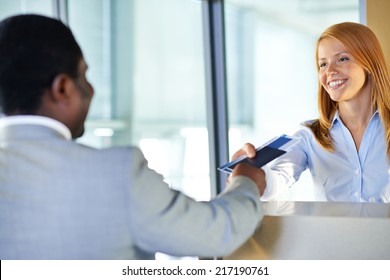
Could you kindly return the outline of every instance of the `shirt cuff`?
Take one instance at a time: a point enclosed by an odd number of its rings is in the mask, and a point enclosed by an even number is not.
[[[272,172],[270,168],[266,165],[262,167],[262,168],[265,173],[265,177],[266,185],[263,195],[261,197],[262,200],[267,201],[271,199],[275,196],[275,192],[276,178],[275,179],[273,175],[272,177]]]

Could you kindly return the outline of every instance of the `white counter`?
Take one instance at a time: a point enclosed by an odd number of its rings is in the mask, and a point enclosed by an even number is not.
[[[390,260],[390,204],[358,203],[305,202],[269,202],[264,204],[266,214],[261,225],[252,237],[236,251],[223,259],[245,259],[249,260],[258,259],[338,259],[385,259]]]

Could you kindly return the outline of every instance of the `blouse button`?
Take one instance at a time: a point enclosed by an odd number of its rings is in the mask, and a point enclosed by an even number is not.
[[[354,196],[355,194],[355,197],[359,197],[359,192],[355,192]]]
[[[360,173],[360,169],[356,169],[355,172],[356,175],[359,175]]]

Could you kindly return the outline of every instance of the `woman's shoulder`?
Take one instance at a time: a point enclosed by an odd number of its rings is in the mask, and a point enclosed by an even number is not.
[[[310,128],[313,124],[318,123],[319,120],[317,119],[310,119],[312,120],[308,120],[304,121],[300,124],[302,128],[303,127]]]
[[[314,136],[312,128],[318,121],[318,119],[310,119],[312,120],[307,120],[305,121],[300,124],[298,129],[294,135],[295,136],[301,138],[310,139],[314,138]]]

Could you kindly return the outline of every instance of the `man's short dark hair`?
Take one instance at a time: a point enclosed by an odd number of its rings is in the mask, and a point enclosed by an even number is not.
[[[82,52],[73,35],[70,29],[61,22],[55,19],[39,15],[26,14],[9,17],[0,22],[0,106],[3,113],[7,115],[18,114],[35,114],[40,105],[43,92],[51,87],[52,82],[57,75],[63,73],[67,74],[73,78],[77,78],[78,74],[78,66],[82,56]]]

